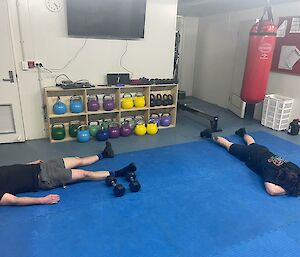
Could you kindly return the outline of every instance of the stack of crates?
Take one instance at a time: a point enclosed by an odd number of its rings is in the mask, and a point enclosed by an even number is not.
[[[282,96],[275,94],[269,94],[271,95],[266,95],[264,100],[262,117],[261,124],[274,130],[280,131],[285,130],[288,128],[289,124],[289,120],[293,105],[294,99],[288,97]]]

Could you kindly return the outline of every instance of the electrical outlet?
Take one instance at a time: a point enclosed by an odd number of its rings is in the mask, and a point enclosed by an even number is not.
[[[28,71],[29,70],[28,63],[27,61],[21,61],[21,66],[23,71]]]

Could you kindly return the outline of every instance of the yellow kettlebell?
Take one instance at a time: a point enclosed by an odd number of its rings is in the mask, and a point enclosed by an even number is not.
[[[143,136],[145,135],[147,131],[146,126],[144,122],[145,121],[138,121],[136,127],[135,125],[135,130],[134,130],[136,135],[139,136]]]
[[[150,119],[147,125],[147,133],[150,135],[154,135],[158,132],[158,128],[157,125],[156,120],[152,119]]]
[[[131,94],[129,93],[125,93],[123,96],[122,102],[121,105],[123,109],[129,109],[133,108],[134,104],[134,102]]]
[[[134,98],[134,103],[135,107],[140,108],[144,107],[145,105],[146,104],[144,95],[141,93],[137,93]]]

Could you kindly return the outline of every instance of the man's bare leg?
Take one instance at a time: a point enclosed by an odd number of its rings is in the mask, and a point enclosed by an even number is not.
[[[91,181],[100,181],[105,180],[106,177],[110,175],[109,171],[97,171],[93,172],[80,169],[72,169],[72,179],[70,183],[72,183],[85,180],[86,181],[90,180]]]
[[[248,145],[255,143],[255,141],[253,137],[247,134],[246,130],[245,128],[242,128],[238,129],[236,132],[235,130],[235,134],[242,138],[243,138],[243,139],[246,143]]]
[[[98,161],[99,159],[100,158],[96,155],[92,156],[84,157],[83,158],[77,157],[73,157],[63,158],[63,159],[65,166],[66,169],[70,169],[83,166],[89,165],[94,163]]]
[[[222,137],[218,136],[213,136],[212,138],[214,142],[218,143],[220,145],[228,150],[229,150],[230,147],[233,143],[226,139]]]
[[[71,169],[75,168],[92,164],[103,158],[110,158],[114,157],[114,152],[110,143],[111,142],[106,142],[106,146],[104,150],[100,154],[86,157],[81,158],[79,157],[73,157],[63,158],[63,159],[65,166],[66,169]]]
[[[255,141],[253,137],[247,134],[245,134],[243,138],[247,145],[249,145],[255,143]]]

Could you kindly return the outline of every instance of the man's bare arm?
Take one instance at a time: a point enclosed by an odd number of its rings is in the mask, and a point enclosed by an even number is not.
[[[44,197],[18,197],[9,193],[5,193],[1,199],[0,201],[0,205],[17,205],[21,206],[30,205],[49,204],[55,204],[59,202],[60,198],[60,196],[59,195],[51,194]]]
[[[29,165],[30,164],[37,164],[45,162],[42,160],[37,160],[35,161],[31,161],[33,162],[25,163]]]

